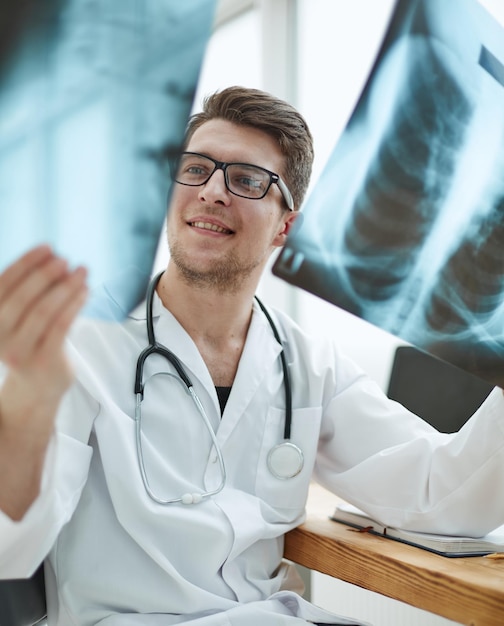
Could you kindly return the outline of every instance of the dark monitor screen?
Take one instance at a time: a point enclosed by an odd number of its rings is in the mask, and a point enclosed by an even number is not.
[[[493,385],[458,368],[411,346],[400,346],[396,350],[388,387],[388,397],[398,401],[440,431],[446,433],[457,432],[482,403],[493,389]]]

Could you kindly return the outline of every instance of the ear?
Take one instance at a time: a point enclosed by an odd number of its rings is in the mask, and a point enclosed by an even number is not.
[[[274,239],[273,243],[276,247],[280,247],[284,245],[286,241],[287,237],[291,230],[295,222],[302,217],[299,211],[284,211],[281,222],[279,231]]]

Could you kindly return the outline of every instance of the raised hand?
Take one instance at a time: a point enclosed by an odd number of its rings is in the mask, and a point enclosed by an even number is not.
[[[64,344],[68,330],[85,301],[87,295],[86,272],[82,267],[70,271],[66,262],[54,254],[48,246],[40,246],[30,251],[0,274],[0,360],[8,370],[0,390],[0,475],[7,475],[7,484],[0,477],[0,508],[18,518],[38,491],[40,472],[48,442],[54,427],[54,420],[60,400],[72,381],[73,373],[65,355]],[[9,501],[21,487],[31,495],[21,508],[10,508]],[[31,474],[21,485],[18,480],[27,472]],[[10,494],[11,498],[4,498],[4,494]]]

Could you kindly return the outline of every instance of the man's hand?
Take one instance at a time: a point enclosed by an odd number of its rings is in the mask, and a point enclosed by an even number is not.
[[[64,260],[58,257],[46,246],[40,246],[30,251],[0,274],[0,359],[7,368],[7,374],[0,391],[0,508],[15,518],[20,517],[37,494],[40,482],[40,474],[46,449],[54,426],[54,421],[59,402],[72,381],[73,375],[64,353],[65,338],[71,325],[85,301],[87,295],[86,272],[82,267],[71,271]]]

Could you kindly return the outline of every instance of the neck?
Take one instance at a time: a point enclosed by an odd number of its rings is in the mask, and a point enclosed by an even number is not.
[[[220,386],[231,386],[233,382],[246,338],[251,318],[253,299],[256,285],[245,285],[240,289],[229,293],[199,285],[193,286],[179,276],[176,267],[170,262],[160,280],[157,289],[158,294],[166,308],[170,311],[191,337],[197,346],[209,370],[215,385]]]

